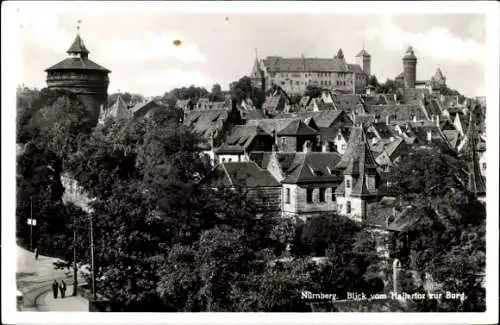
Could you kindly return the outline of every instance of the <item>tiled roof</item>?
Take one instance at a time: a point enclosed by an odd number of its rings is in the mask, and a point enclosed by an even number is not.
[[[266,118],[265,114],[260,109],[257,109],[253,110],[240,110],[241,117],[243,120],[264,119]]]
[[[351,160],[359,156],[364,149],[365,145],[367,145],[364,132],[362,128],[357,126],[352,128],[347,145],[347,149],[336,167],[343,170],[349,166]],[[373,164],[377,165],[376,164],[373,158]]]
[[[359,114],[354,116],[354,124],[359,124],[368,125],[374,123],[376,120],[376,115],[374,114]]]
[[[304,71],[325,72],[349,72],[351,71],[349,66],[344,59],[336,58],[290,58],[272,57],[268,57],[262,61],[266,68],[270,72],[300,72]]]
[[[334,168],[340,159],[340,154],[333,152],[308,152],[306,153],[295,153],[292,162],[289,163],[289,168],[283,170],[286,176],[282,183],[294,184],[299,183],[307,183],[312,182],[316,183],[321,182],[339,182],[342,180],[342,176]]]
[[[272,136],[261,128],[257,126],[239,125],[235,125],[232,129],[230,134],[226,140],[224,144],[231,146],[240,146],[244,148],[248,147],[257,135],[266,135],[270,137]]]
[[[117,98],[117,99],[110,109],[109,108],[109,113],[106,115],[109,116],[114,117],[119,119],[132,117],[132,112],[130,111],[120,95]]]
[[[221,163],[218,167],[223,173],[223,177],[219,181],[221,185],[229,186],[233,186],[245,188],[270,187],[275,187],[279,188],[281,185],[272,175],[267,169],[260,168],[255,162],[252,161],[248,162]]]
[[[249,154],[249,158],[250,160],[255,162],[259,167],[263,168],[267,168],[269,162],[272,154],[272,152],[252,152],[250,153]]]
[[[298,118],[304,121],[309,118],[313,118],[316,124],[320,128],[325,128],[329,127],[340,117],[344,115],[350,120],[344,111],[330,110],[325,110],[327,111],[311,112],[287,113],[282,113],[275,118]]]
[[[373,128],[381,138],[385,138],[387,139],[395,136],[395,132],[384,122],[379,122],[375,123],[372,123],[370,128]]]
[[[307,125],[302,121],[298,119],[292,121],[284,128],[277,132],[278,137],[279,136],[310,136],[319,135],[319,132],[313,129]]]
[[[451,148],[457,148],[458,144],[458,140],[460,139],[460,133],[456,130],[444,130],[442,131],[446,138]]]
[[[269,112],[277,112],[279,109],[282,104],[283,106],[284,100],[282,97],[278,95],[279,96],[267,97],[264,103],[263,104],[262,109]]]
[[[67,51],[68,54],[74,54],[72,53],[78,54],[82,53],[85,54],[89,54],[89,52],[87,48],[85,46],[82,39],[81,39],[79,35],[78,34],[70,47]]]
[[[50,71],[59,70],[81,70],[100,71],[109,73],[111,71],[101,66],[87,58],[75,57],[77,58],[68,58],[50,67],[45,70],[46,72]]]
[[[130,110],[134,115],[135,116],[139,114],[143,115],[147,112],[144,111],[149,111],[154,108],[158,107],[162,107],[163,105],[158,104],[157,102],[153,100],[149,100],[149,101],[138,103],[131,108],[130,109]]]
[[[193,111],[188,114],[183,123],[192,127],[194,132],[200,134],[204,139],[208,140],[211,136],[214,131],[220,131],[228,117],[228,112],[225,110],[206,110],[202,111]]]
[[[335,95],[332,99],[336,108],[336,109],[345,111],[349,113],[353,112],[354,111],[358,113],[363,113],[365,112],[361,96],[357,95],[349,94],[344,94],[342,95]]]
[[[356,64],[348,64],[348,66],[349,70],[357,74],[363,74],[364,72],[360,65]]]
[[[286,119],[252,119],[247,121],[246,125],[253,126],[260,126],[263,130],[272,135],[274,131],[275,132],[277,133],[284,129],[288,126],[293,122],[298,120],[299,121],[301,120],[294,118],[293,119],[289,118],[284,118]]]
[[[389,116],[390,121],[412,121],[414,117],[418,120],[427,120],[427,117],[423,111],[420,105],[405,104],[397,105],[380,105],[379,109],[383,109],[381,110],[379,118],[385,122],[387,116]]]
[[[430,99],[425,101],[425,108],[427,111],[428,116],[440,116],[441,114],[441,110],[440,106],[435,99]]]

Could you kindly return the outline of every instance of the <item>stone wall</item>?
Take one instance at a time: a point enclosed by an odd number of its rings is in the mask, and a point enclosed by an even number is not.
[[[290,203],[283,202],[283,212],[289,214],[296,214],[296,215],[312,213],[313,214],[327,212],[335,212],[337,209],[337,204],[335,199],[332,195],[332,190],[334,194],[337,184],[329,183],[323,184],[300,185],[294,184],[283,184],[283,198],[286,199],[286,193],[287,189],[290,189]],[[307,188],[313,189],[312,202],[310,203],[307,202]],[[320,188],[325,188],[325,202],[320,202]]]

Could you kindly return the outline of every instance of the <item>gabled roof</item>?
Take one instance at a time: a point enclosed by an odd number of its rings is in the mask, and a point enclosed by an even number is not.
[[[257,126],[237,125],[232,128],[230,135],[227,138],[225,142],[220,148],[216,149],[216,153],[244,153],[248,148],[253,141],[255,137],[260,135],[267,136],[271,138],[272,136]]]
[[[78,34],[70,47],[67,51],[68,54],[89,54],[89,52],[87,48],[85,46],[82,39],[81,38]]]
[[[282,183],[293,184],[314,182],[312,183],[325,182],[329,183],[334,182],[339,182],[342,180],[342,176],[334,168],[340,159],[340,154],[333,152],[310,152],[304,153],[294,153],[293,158],[289,156],[283,156],[277,155],[279,163],[280,159],[289,159],[283,164],[279,164],[283,167],[289,167],[287,168],[283,168],[283,171],[286,176]]]
[[[289,126],[292,122],[299,121],[300,121],[300,119],[294,118],[287,118],[283,119],[251,119],[246,122],[246,125],[253,126],[259,126],[266,132],[272,135],[274,131],[275,132],[278,133],[282,130]],[[293,125],[297,125],[296,123]]]
[[[269,162],[272,154],[272,152],[262,152],[264,151],[258,152],[254,151],[254,152],[249,153],[249,158],[250,160],[255,162],[259,167],[263,168],[267,168]]]
[[[277,112],[279,108],[279,106],[284,104],[285,99],[280,95],[277,96],[267,97],[264,102],[262,108],[264,110],[272,112]]]
[[[108,116],[120,119],[123,118],[128,118],[132,117],[132,112],[130,111],[120,95],[119,94],[115,102],[109,110],[109,113],[106,115]]]
[[[135,116],[140,115],[144,115],[151,110],[157,107],[162,107],[164,106],[158,103],[154,100],[150,100],[140,103],[138,103],[131,108],[130,109],[131,113]]]
[[[412,121],[414,117],[418,120],[426,120],[428,119],[421,106],[416,104],[402,104],[400,105],[397,104],[393,105],[378,105],[381,110],[379,118],[385,121],[388,116],[391,121]]]
[[[300,119],[304,121],[309,118],[313,118],[316,124],[320,128],[327,128],[331,126],[338,119],[342,117],[346,117],[350,121],[349,117],[344,111],[330,110],[325,110],[327,111],[312,112],[286,113],[279,114],[276,118],[296,118]]]
[[[439,104],[436,99],[429,99],[425,101],[425,108],[429,117],[432,116],[440,116],[441,114],[441,109]]]
[[[220,131],[225,123],[229,116],[227,110],[205,110],[203,111],[193,111],[188,113],[184,121],[184,124],[192,127],[194,132],[200,134],[204,139],[209,140],[214,131]]]
[[[460,137],[460,133],[456,130],[444,130],[442,131],[446,138],[450,147],[451,148],[456,149],[458,145]]]
[[[336,166],[337,169],[346,170],[344,169],[350,168],[355,171],[357,167],[354,167],[351,165],[357,161],[363,164],[363,168],[376,168],[377,164],[369,148],[363,128],[359,126],[356,126],[352,128],[347,145],[347,148],[342,158]],[[359,161],[360,157],[364,161]]]
[[[278,188],[282,186],[272,175],[268,170],[261,168],[253,161],[247,162],[239,162],[223,163],[217,166],[219,179],[214,180],[215,185],[220,185],[228,187],[255,188],[266,187],[274,187]]]
[[[364,112],[364,109],[362,100],[360,95],[348,94],[340,94],[332,97],[333,102],[336,109],[345,111],[349,113],[354,111],[359,113]]]
[[[241,117],[243,120],[260,119],[265,119],[266,117],[264,113],[260,109],[256,109],[254,110],[240,110]]]
[[[317,135],[320,133],[307,125],[302,121],[298,119],[292,121],[284,128],[277,132],[278,137],[279,136],[312,136]]]

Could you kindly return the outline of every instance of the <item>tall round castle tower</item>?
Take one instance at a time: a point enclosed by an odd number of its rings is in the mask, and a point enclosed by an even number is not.
[[[415,88],[416,80],[416,73],[417,57],[415,56],[413,48],[410,46],[407,50],[404,57],[403,58],[403,65],[404,83],[404,87],[407,88]]]
[[[101,109],[105,108],[107,101],[107,90],[109,83],[109,79],[108,75],[111,71],[95,63],[88,58],[89,52],[78,33],[75,39],[70,47],[67,51],[69,57],[45,70],[47,74],[46,82],[49,89],[63,89],[76,93],[91,115],[97,121]]]

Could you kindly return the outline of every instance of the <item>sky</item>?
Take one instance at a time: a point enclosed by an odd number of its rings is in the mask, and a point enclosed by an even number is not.
[[[81,20],[80,34],[90,52],[89,58],[112,71],[108,92],[125,91],[151,96],[160,95],[174,88],[194,84],[209,89],[217,82],[226,90],[230,82],[250,73],[256,56],[263,58],[267,56],[298,57],[333,57],[341,47],[348,62],[354,63],[356,54],[364,47],[372,56],[372,72],[381,81],[392,79],[402,71],[402,58],[408,46],[412,45],[418,58],[417,69],[417,80],[429,80],[439,66],[447,78],[448,86],[468,96],[486,95],[485,76],[486,47],[485,26],[486,19],[483,14],[452,14],[432,13],[410,14],[405,13],[365,14],[338,13],[333,9],[310,12],[267,12],[251,13],[226,11],[212,12],[175,12],[138,7],[134,10],[100,10],[99,5],[94,3],[92,9],[84,5],[55,9],[51,6],[19,5],[16,11],[21,52],[20,63],[21,67],[20,82],[30,87],[45,87],[45,69],[67,57],[66,51],[77,34],[77,21]],[[182,40],[182,45],[174,46],[174,40]]]

